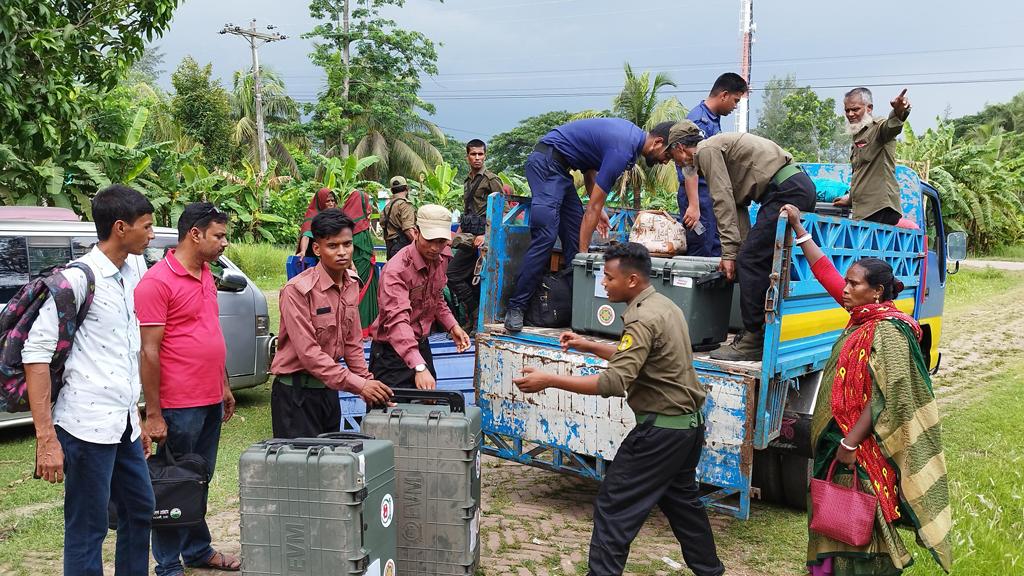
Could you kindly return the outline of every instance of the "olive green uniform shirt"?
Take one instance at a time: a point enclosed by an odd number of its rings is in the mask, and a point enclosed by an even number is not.
[[[382,218],[387,217],[387,225],[384,230],[385,236],[385,240],[390,240],[407,230],[416,226],[416,221],[415,210],[408,198],[393,198],[388,201],[382,213]]]
[[[895,175],[896,161],[895,163],[896,138],[902,131],[905,119],[898,116],[894,109],[886,119],[877,119],[854,135],[851,150],[852,177],[850,191],[853,219],[862,220],[885,208],[890,208],[903,214],[899,188]]]
[[[695,413],[702,410],[706,393],[697,380],[686,320],[680,308],[665,296],[648,287],[632,300],[623,314],[624,330],[616,352],[608,362],[608,368],[599,375],[598,391],[603,397],[626,396],[627,402],[634,413],[651,413],[672,416]]]
[[[722,251],[722,259],[735,261],[741,244],[749,230],[749,220],[736,217],[739,209],[747,207],[753,201],[760,201],[776,172],[793,161],[792,156],[773,141],[748,133],[722,133],[699,142],[694,161],[700,175],[706,180],[713,203],[713,209],[718,222]]]
[[[464,213],[486,216],[487,200],[490,193],[502,191],[502,184],[500,180],[494,173],[484,169],[476,176],[472,177],[468,174],[464,181]],[[458,233],[453,236],[452,248],[472,246],[474,238],[472,234],[464,233]]]

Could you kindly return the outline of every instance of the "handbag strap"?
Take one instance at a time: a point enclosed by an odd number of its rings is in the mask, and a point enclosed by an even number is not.
[[[859,479],[857,472],[857,467],[855,462],[852,472],[853,478],[852,484],[852,488],[856,491],[860,492]],[[834,458],[829,468],[826,479],[827,482],[832,483],[834,471],[839,461],[837,458]]]

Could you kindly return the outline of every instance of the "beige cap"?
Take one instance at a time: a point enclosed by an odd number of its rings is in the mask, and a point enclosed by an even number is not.
[[[682,120],[671,127],[667,144],[669,146],[673,145],[685,139],[693,141],[694,140],[698,141],[705,139],[705,134],[695,123],[690,120]],[[696,144],[694,142],[690,145]]]
[[[420,207],[417,212],[416,221],[420,233],[426,240],[434,240],[442,238],[451,240],[451,234],[452,216],[450,211],[442,206],[434,204],[427,204]]]
[[[390,188],[394,188],[402,186],[407,186],[407,181],[405,177],[401,176],[393,176],[390,181]]]

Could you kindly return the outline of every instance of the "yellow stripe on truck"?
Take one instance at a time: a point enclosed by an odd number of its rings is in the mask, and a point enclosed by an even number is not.
[[[929,354],[928,356],[929,364],[928,368],[931,370],[935,368],[939,359],[939,343],[942,327],[942,316],[937,316],[919,320],[922,327],[930,326],[931,340]]]
[[[845,328],[850,320],[849,312],[842,308],[830,308],[830,309],[783,316],[780,331],[780,341],[784,342],[813,336]],[[915,303],[913,298],[896,300],[897,308],[906,313],[912,315]]]

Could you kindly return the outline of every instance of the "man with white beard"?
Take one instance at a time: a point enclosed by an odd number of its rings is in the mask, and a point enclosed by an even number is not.
[[[854,219],[894,225],[902,218],[902,213],[899,189],[895,176],[895,140],[902,130],[911,108],[905,89],[891,101],[892,110],[887,118],[876,118],[872,116],[873,105],[871,92],[867,88],[857,87],[845,94],[844,107],[848,134],[852,136],[851,163],[853,172],[849,194],[833,201],[838,206],[852,206],[852,215]]]

